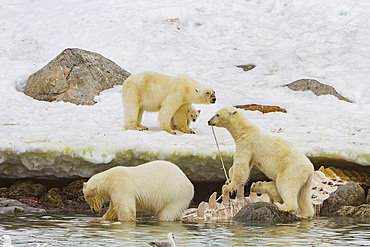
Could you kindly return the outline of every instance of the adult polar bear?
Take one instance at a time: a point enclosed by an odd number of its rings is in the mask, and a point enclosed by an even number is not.
[[[275,181],[277,189],[284,203],[274,202],[280,210],[292,212],[303,218],[311,218],[314,214],[314,210],[311,201],[311,183],[314,173],[314,169],[312,164],[306,156],[300,152],[291,144],[283,139],[265,134],[256,126],[247,120],[240,111],[233,107],[225,107],[218,111],[208,122],[209,125],[226,128],[232,136],[236,144],[236,148],[233,165],[230,170],[231,176],[231,181],[222,188],[226,192],[233,192],[241,185],[245,183],[249,176],[250,168],[255,165],[270,178]]]
[[[174,221],[181,220],[183,211],[188,208],[194,194],[194,188],[192,184],[183,172],[173,163],[166,161],[154,161],[134,167],[128,167],[118,166],[92,176],[83,186],[83,192],[86,200],[94,213],[99,213],[105,200],[110,200],[110,206],[108,210],[102,217],[103,220],[120,221],[135,221],[136,217],[136,210],[142,210],[153,214],[158,217],[158,221]]]
[[[215,93],[213,89],[194,80],[188,76],[184,75],[174,77],[154,72],[143,72],[143,73],[132,75],[126,79],[123,85],[122,93],[124,112],[124,127],[128,130],[145,130],[149,129],[141,124],[142,116],[144,111],[159,111],[159,120],[161,129],[166,131],[171,134],[177,134],[171,127],[171,120],[175,113],[182,105],[191,103],[200,104],[211,104],[215,103],[216,99]],[[187,124],[183,123],[182,126]]]

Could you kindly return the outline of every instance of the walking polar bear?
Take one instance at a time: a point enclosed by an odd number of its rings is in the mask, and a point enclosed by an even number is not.
[[[118,166],[92,176],[87,182],[83,184],[83,193],[86,200],[95,214],[99,213],[105,200],[110,200],[110,206],[108,210],[102,217],[103,220],[120,221],[135,221],[136,217],[136,210],[142,210],[153,214],[157,217],[159,221],[176,221],[181,220],[183,211],[187,209],[194,195],[194,188],[191,182],[181,170],[174,164],[170,162],[161,160],[151,162],[134,167],[128,167]]]
[[[248,179],[251,167],[255,165],[271,179],[276,182],[276,187],[284,203],[275,202],[275,204],[280,210],[292,212],[303,218],[311,218],[314,214],[314,210],[311,201],[311,183],[314,173],[314,167],[307,157],[296,149],[293,145],[281,138],[268,135],[264,133],[256,126],[247,120],[240,111],[233,107],[225,107],[218,111],[208,122],[209,125],[226,128],[232,136],[236,144],[236,148],[233,165],[230,171],[231,175],[231,179],[229,183],[223,186],[223,190],[227,193],[233,192]]]
[[[171,120],[175,113],[182,105],[194,103],[197,104],[214,104],[216,100],[215,92],[212,88],[200,83],[185,75],[174,77],[154,72],[143,72],[143,73],[132,75],[126,79],[123,85],[122,93],[124,112],[124,126],[126,130],[145,130],[149,129],[141,124],[142,116],[144,111],[159,111],[159,116],[160,128],[171,134],[177,134],[171,127]]]

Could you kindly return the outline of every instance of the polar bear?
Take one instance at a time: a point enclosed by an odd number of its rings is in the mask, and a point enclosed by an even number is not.
[[[157,217],[159,221],[176,221],[181,220],[183,211],[188,208],[194,194],[194,188],[192,184],[183,172],[174,163],[159,160],[151,162],[134,167],[129,167],[117,166],[92,176],[87,182],[83,184],[83,193],[86,200],[94,213],[99,213],[105,200],[110,200],[110,206],[108,210],[102,217],[103,220],[120,221],[135,221],[136,217],[136,210],[142,210],[153,214]]]
[[[291,144],[281,138],[268,135],[264,133],[256,126],[246,119],[240,111],[233,107],[224,107],[215,114],[208,122],[209,125],[226,128],[230,133],[235,141],[236,147],[232,169],[232,174],[230,182],[223,186],[224,192],[233,192],[241,185],[245,183],[249,176],[251,166],[255,165],[271,179],[275,181],[277,189],[284,203],[274,202],[280,210],[294,212],[300,217],[305,218],[311,218],[314,214],[314,210],[311,201],[311,183],[314,173],[314,168],[309,159]]]
[[[200,114],[201,110],[197,110],[191,105],[193,104],[184,104],[176,111],[171,120],[171,128],[174,130],[179,130],[185,133],[196,134],[193,130],[189,128],[191,122],[195,122],[198,118]]]
[[[277,189],[276,184],[274,181],[266,182],[267,181],[261,182],[263,181],[258,181],[253,183],[252,184],[250,190],[252,192],[261,193],[265,193],[269,195],[272,204],[273,203],[274,204],[276,202],[281,203],[282,205],[283,201]]]
[[[176,111],[183,105],[188,103],[205,104],[214,104],[216,100],[215,92],[212,88],[200,83],[185,75],[174,77],[154,72],[143,72],[143,73],[132,75],[125,80],[122,90],[122,94],[124,113],[124,126],[126,130],[145,130],[149,129],[141,124],[142,116],[144,111],[159,111],[158,117],[161,129],[166,131],[171,134],[177,134],[171,127],[171,120]]]

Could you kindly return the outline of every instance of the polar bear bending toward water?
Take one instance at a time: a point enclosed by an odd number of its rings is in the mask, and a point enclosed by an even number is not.
[[[186,176],[175,164],[165,161],[155,161],[134,167],[128,167],[118,166],[92,176],[83,186],[84,197],[91,207],[93,213],[99,213],[105,200],[110,200],[110,206],[108,210],[102,217],[103,220],[120,221],[135,221],[136,215],[136,210],[142,210],[153,214],[158,217],[158,221],[174,221],[181,220],[183,211],[188,208],[194,194],[194,188],[192,184]]]
[[[298,217],[311,218],[314,214],[314,210],[311,201],[311,183],[314,173],[314,169],[312,164],[309,159],[291,144],[281,138],[268,135],[264,133],[256,126],[247,120],[240,111],[233,107],[225,107],[218,111],[208,122],[209,125],[226,128],[232,136],[236,144],[236,148],[233,165],[231,171],[232,174],[230,182],[223,187],[224,192],[233,192],[241,185],[245,183],[249,176],[251,166],[255,165],[271,179],[276,182],[276,187],[284,203],[274,202],[280,210],[296,213]]]
[[[185,75],[174,77],[154,72],[144,72],[136,75],[132,75],[126,79],[123,85],[122,93],[124,112],[124,127],[128,130],[147,130],[147,127],[141,125],[142,116],[144,111],[159,111],[159,120],[161,129],[166,131],[171,134],[177,134],[171,127],[171,120],[175,113],[182,105],[191,103],[200,104],[212,104],[216,102],[216,97],[213,89],[205,85],[200,83]]]

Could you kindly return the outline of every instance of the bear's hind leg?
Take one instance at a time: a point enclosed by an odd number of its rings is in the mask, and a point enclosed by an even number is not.
[[[148,127],[141,125],[142,118],[144,111],[142,107],[139,110],[137,122],[137,126],[139,129],[139,131],[148,130]]]
[[[277,178],[276,182],[276,186],[283,202],[284,203],[275,202],[275,205],[282,211],[289,211],[287,212],[297,213],[299,209],[298,204],[298,193],[300,189],[301,185],[300,184],[296,184],[291,180],[282,179]]]
[[[176,204],[169,204],[164,207],[158,212],[156,216],[157,216],[159,221],[180,221],[182,218],[182,212],[187,208],[182,205]]]
[[[171,134],[175,135],[177,133],[172,129],[171,128],[171,120],[173,116],[178,108],[178,106],[173,105],[175,104],[169,105],[165,103],[162,103],[162,106],[159,112],[158,119],[160,123],[160,127],[161,129],[166,131]]]

